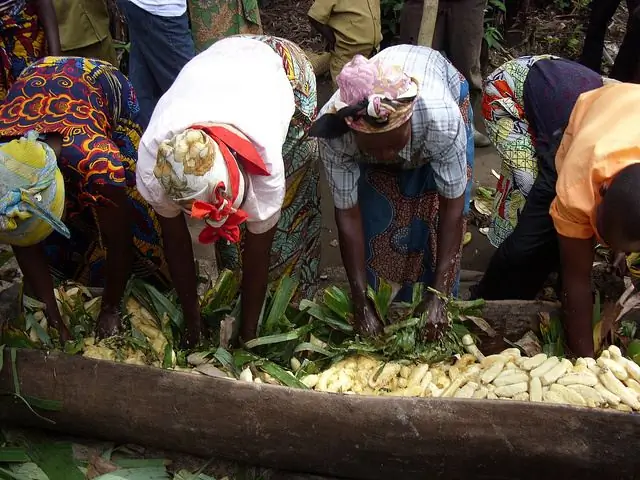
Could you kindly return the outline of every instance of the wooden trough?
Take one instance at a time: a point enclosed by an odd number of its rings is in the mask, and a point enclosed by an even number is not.
[[[548,478],[613,479],[639,478],[640,464],[636,442],[640,435],[640,415],[509,401],[364,397],[303,391],[263,384],[255,384],[90,359],[53,352],[18,350],[15,364],[21,395],[62,402],[61,412],[39,412],[56,423],[42,421],[11,395],[0,395],[0,421],[123,442],[129,442],[191,453],[207,458],[212,456],[284,470],[358,479],[429,479],[433,478],[530,479]],[[514,341],[535,324],[538,312],[555,309],[556,305],[533,302],[489,302],[483,316],[498,333]],[[15,392],[10,351],[5,351],[4,366],[0,374],[0,393]],[[494,340],[493,348],[503,348]]]

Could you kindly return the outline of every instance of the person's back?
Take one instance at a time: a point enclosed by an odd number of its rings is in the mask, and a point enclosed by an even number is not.
[[[217,42],[186,64],[171,87],[159,100],[148,129],[141,141],[141,150],[155,151],[168,133],[180,131],[191,125],[201,122],[212,122],[232,125],[266,148],[281,149],[294,110],[293,92],[282,65],[282,60],[268,44],[250,37],[234,36]]]

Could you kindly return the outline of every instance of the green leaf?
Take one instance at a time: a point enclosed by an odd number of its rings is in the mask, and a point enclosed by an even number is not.
[[[24,308],[32,310],[44,310],[46,309],[46,305],[38,300],[26,295],[22,295],[22,303]]]
[[[172,368],[173,366],[173,353],[172,345],[168,342],[165,346],[164,350],[163,361],[162,367],[165,369]]]
[[[384,329],[384,334],[390,335],[396,332],[405,328],[413,327],[417,326],[420,322],[420,318],[414,317],[386,326]]]
[[[30,458],[27,453],[25,449],[17,447],[0,447],[0,463],[18,463],[29,462]]]
[[[122,469],[96,477],[92,480],[172,480],[165,467],[147,467],[145,468],[128,468]]]
[[[294,352],[295,353],[304,351],[308,351],[320,354],[329,357],[333,355],[330,351],[319,346],[313,344],[309,342],[304,342],[295,347]]]
[[[347,322],[333,317],[333,312],[328,309],[326,309],[312,301],[304,299],[300,303],[299,308],[305,310],[311,317],[324,323],[331,327],[344,333],[353,333],[353,327]]]
[[[35,318],[33,313],[30,312],[25,315],[25,330],[28,331],[32,328],[35,329],[37,335],[42,344],[51,347],[51,339],[49,335],[46,331],[39,323]]]
[[[62,411],[63,405],[61,401],[45,399],[43,399],[31,396],[23,396],[24,400],[29,403],[31,407],[46,411]]]
[[[253,339],[245,343],[245,348],[252,349],[259,346],[275,344],[294,340],[298,339],[300,334],[301,329],[297,329],[286,333],[264,336]]]
[[[272,299],[267,317],[262,327],[262,332],[267,335],[278,333],[289,330],[290,324],[286,319],[285,314],[298,287],[298,282],[287,276],[283,276],[279,282]]]
[[[323,302],[326,307],[338,316],[340,320],[347,321],[348,317],[353,311],[353,307],[351,301],[345,292],[336,286],[332,286],[324,290],[323,298]]]
[[[241,369],[249,363],[259,360],[261,358],[256,355],[252,353],[245,350],[235,350],[233,353],[233,359],[236,369]]]
[[[235,365],[234,359],[230,352],[220,347],[215,352],[213,355],[216,360],[233,375],[238,378],[239,374]]]
[[[10,469],[0,468],[0,478],[5,478],[15,480],[50,480],[48,476],[33,462],[26,462],[28,463],[13,464],[8,468]]]
[[[73,453],[72,444],[68,442],[34,442],[28,444],[27,449],[32,460],[47,476],[51,480],[84,480],[84,476],[79,469],[74,460]]]
[[[400,287],[384,280],[385,279],[380,279],[379,283],[378,292],[374,291],[372,287],[368,287],[367,292],[368,297],[374,302],[376,312],[381,320],[386,323],[389,308],[394,298],[400,290]]]
[[[276,364],[268,361],[266,361],[258,366],[259,368],[282,384],[292,388],[309,389],[302,382],[285,370]]]

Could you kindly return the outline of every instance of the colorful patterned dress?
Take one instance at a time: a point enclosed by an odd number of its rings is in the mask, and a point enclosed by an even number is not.
[[[284,67],[293,88],[296,107],[282,151],[285,166],[286,186],[286,193],[271,252],[270,271],[270,280],[276,280],[285,275],[295,276],[301,283],[301,294],[306,295],[312,294],[312,287],[317,281],[319,268],[321,227],[320,194],[318,189],[319,175],[317,163],[317,142],[306,135],[316,115],[317,96],[315,75],[310,63],[301,49],[295,43],[276,37],[247,35],[246,37],[263,41],[282,57]],[[218,264],[221,268],[240,269],[240,260],[241,244],[224,245],[220,241],[217,246]]]
[[[537,175],[538,170],[531,128],[524,114],[524,101],[523,94],[525,81],[531,67],[535,62],[547,58],[558,58],[551,55],[521,57],[507,62],[497,69],[484,80],[483,90],[482,111],[488,135],[502,160],[499,180],[497,184],[491,223],[488,237],[491,244],[497,247],[511,234],[517,222],[518,214],[522,211],[528,194]]]
[[[257,0],[189,0],[188,4],[191,23],[192,33],[197,53],[201,52],[218,40],[231,35],[244,34],[262,35],[262,29],[259,8]]]
[[[0,14],[0,65],[2,72],[0,79],[0,101],[6,97],[8,89],[24,69],[35,60],[45,55],[45,33],[36,13],[36,8],[33,3],[25,0],[17,0],[14,4]]]
[[[67,240],[54,233],[47,240],[47,250],[54,275],[59,278],[71,278],[91,286],[103,286],[105,255],[93,207],[110,205],[109,199],[97,194],[95,186],[104,185],[126,188],[134,210],[134,229],[135,259],[133,273],[143,277],[151,277],[163,286],[168,285],[158,223],[155,215],[134,188],[137,151],[141,130],[137,122],[139,108],[135,93],[128,79],[109,63],[76,57],[46,57],[28,66],[10,89],[4,104],[0,108],[0,137],[22,136],[32,129],[42,134],[59,133],[63,138],[62,149],[58,164],[64,176],[66,196],[64,221],[71,231],[71,239]]]

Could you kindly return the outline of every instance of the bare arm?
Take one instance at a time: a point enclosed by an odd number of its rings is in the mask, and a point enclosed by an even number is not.
[[[43,244],[38,242],[38,244],[26,247],[22,247],[12,246],[13,250],[20,268],[23,273],[28,284],[33,290],[38,299],[44,303],[46,307],[46,313],[49,323],[59,331],[62,342],[71,339],[71,334],[63,322],[58,308],[54,293],[54,287],[52,278],[48,268],[48,264]]]
[[[187,334],[183,342],[188,347],[195,346],[198,342],[202,328],[197,291],[197,276],[191,238],[184,215],[181,214],[173,218],[158,216],[162,231],[165,254],[172,280],[182,307],[187,327]]]
[[[594,353],[592,326],[592,315],[593,301],[591,283],[591,273],[594,255],[593,243],[591,239],[586,240],[569,238],[559,235],[562,270],[562,285],[563,289],[562,300],[565,315],[564,324],[568,346],[572,353],[578,356],[592,357]]]
[[[348,278],[355,311],[356,329],[365,334],[371,335],[379,333],[382,329],[382,324],[375,314],[375,310],[367,297],[367,285],[365,259],[364,237],[360,207],[357,205],[348,209],[335,209],[335,216],[338,230],[341,254]]]
[[[245,342],[256,337],[259,318],[267,289],[271,247],[277,226],[275,226],[263,234],[254,234],[247,230],[245,240],[242,262],[242,292],[241,303],[242,313],[241,338]]]
[[[454,199],[448,199],[439,195],[439,222],[436,267],[431,287],[440,292],[447,295],[451,293],[449,287],[453,284],[448,275],[450,275],[462,242],[462,234],[464,199],[464,194]],[[425,297],[423,304],[417,308],[417,313],[425,309],[428,315],[426,324],[423,333],[424,338],[431,341],[440,337],[445,331],[448,321],[442,302],[434,293],[428,293]]]
[[[61,46],[57,19],[54,6],[52,0],[35,0],[39,20],[43,26],[46,38],[48,55],[55,56],[59,56],[61,53]]]
[[[459,252],[462,240],[462,234],[464,202],[464,195],[454,199],[449,199],[439,196],[439,215],[438,238],[436,267],[434,279],[432,287],[442,293],[449,294],[448,285],[452,284],[447,276],[456,260],[456,257]]]

